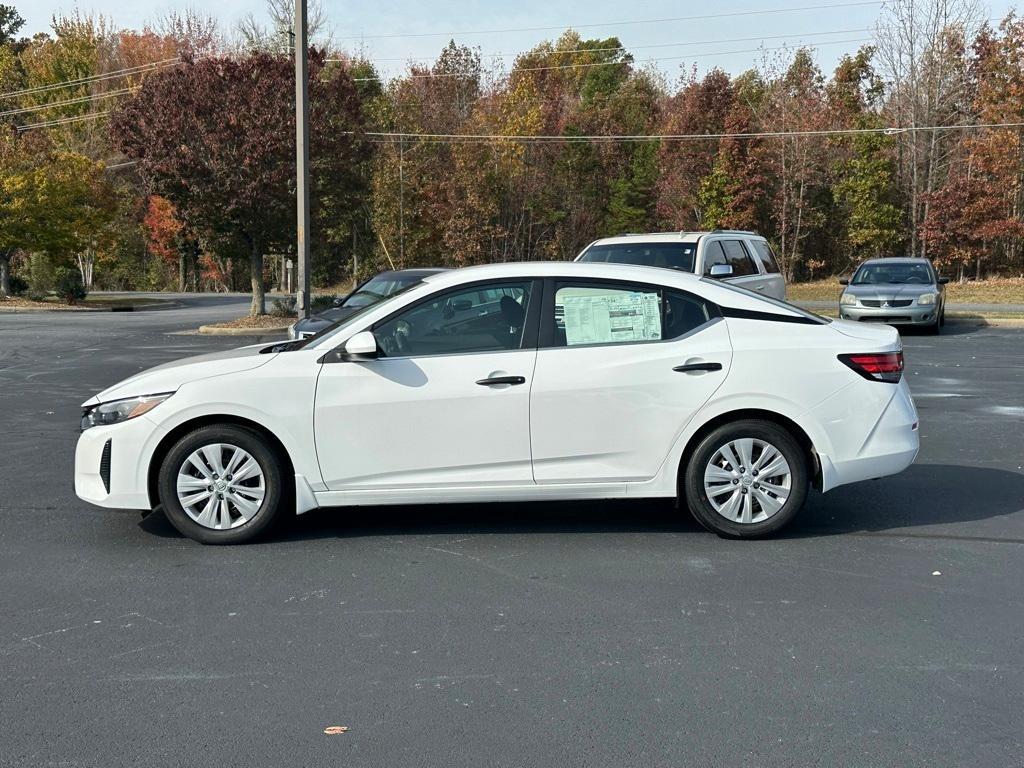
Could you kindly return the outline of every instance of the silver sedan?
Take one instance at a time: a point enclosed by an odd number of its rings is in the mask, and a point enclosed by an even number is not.
[[[839,282],[846,287],[840,298],[840,315],[842,319],[865,322],[878,322],[893,325],[908,325],[924,327],[929,333],[938,333],[944,323],[946,278],[938,276],[928,259],[906,257],[869,259],[861,264],[851,279],[843,279]]]

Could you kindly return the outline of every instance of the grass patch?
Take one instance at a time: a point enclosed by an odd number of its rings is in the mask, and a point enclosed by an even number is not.
[[[1024,278],[1002,278],[980,281],[970,281],[962,283],[952,282],[946,286],[946,299],[947,303],[1010,304],[1024,304]],[[787,285],[787,301],[838,301],[843,288],[838,282],[838,278]]]

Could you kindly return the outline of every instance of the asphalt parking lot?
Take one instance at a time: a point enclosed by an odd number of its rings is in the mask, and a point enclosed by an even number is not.
[[[906,336],[907,375],[922,418],[922,453],[906,473],[813,496],[803,516],[780,540],[727,542],[705,532],[669,504],[647,502],[324,510],[305,516],[283,537],[246,547],[206,548],[178,536],[161,517],[90,507],[72,495],[72,464],[81,400],[140,369],[191,354],[238,345],[247,340],[171,333],[243,313],[247,298],[206,296],[175,309],[132,313],[0,315],[0,765],[5,766],[744,766],[1024,766],[1024,329],[949,326],[944,336]],[[347,726],[342,735],[324,735],[328,726]]]

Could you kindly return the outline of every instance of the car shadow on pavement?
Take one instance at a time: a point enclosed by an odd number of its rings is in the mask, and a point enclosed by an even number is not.
[[[1024,513],[1024,474],[992,468],[935,464],[917,464],[896,475],[841,487],[826,494],[812,492],[800,517],[782,534],[789,537],[812,536],[859,532],[882,532],[916,527],[959,524]],[[1018,533],[1024,536],[1024,525]]]
[[[672,500],[631,500],[384,506],[320,509],[300,516],[264,542],[379,536],[441,534],[623,533],[650,532],[704,533],[686,509],[677,509]],[[825,495],[812,491],[801,515],[780,535],[785,538],[802,538],[866,532],[882,532],[926,526],[952,525],[1024,513],[1024,474],[989,468],[918,464],[898,475],[838,488]],[[153,513],[139,524],[146,532],[158,536],[180,538],[161,513]],[[972,535],[967,530],[956,535]]]

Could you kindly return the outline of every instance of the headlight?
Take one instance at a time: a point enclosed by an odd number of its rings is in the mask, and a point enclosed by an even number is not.
[[[934,305],[936,301],[937,294],[933,293],[927,293],[917,296],[917,303],[920,305]]]
[[[840,306],[855,306],[857,303],[857,298],[853,295],[849,293],[845,292],[841,295],[840,302]]]
[[[84,431],[94,426],[109,425],[128,420],[147,413],[169,397],[174,393],[162,393],[106,402],[84,409],[80,429]]]

